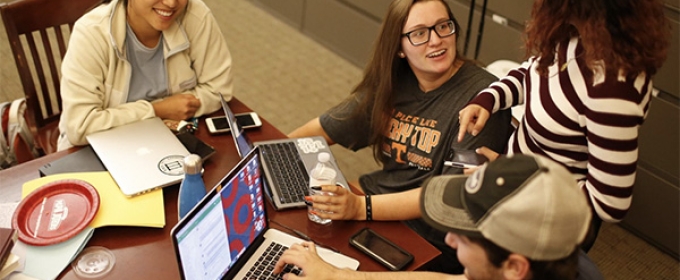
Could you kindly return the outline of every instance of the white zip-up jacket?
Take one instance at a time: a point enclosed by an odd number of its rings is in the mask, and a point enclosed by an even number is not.
[[[124,41],[126,37],[126,14],[123,2],[115,0],[108,4],[101,5],[86,14],[75,23],[70,39],[67,52],[62,63],[61,90],[63,109],[59,125],[60,133],[58,150],[63,150],[75,145],[87,145],[86,135],[156,116],[151,102],[143,100],[127,103],[131,74],[131,67],[128,61]],[[232,98],[233,84],[231,74],[232,59],[228,47],[216,21],[208,7],[201,0],[189,0],[186,9],[168,29],[163,31],[163,47],[166,69],[158,69],[167,73],[168,87],[170,94],[192,94],[200,100],[201,105],[194,115],[199,116],[214,112],[221,107],[220,92],[227,101]]]

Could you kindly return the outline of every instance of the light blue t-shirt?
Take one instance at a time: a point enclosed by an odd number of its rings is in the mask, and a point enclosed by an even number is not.
[[[127,57],[131,65],[131,78],[128,95],[127,102],[132,102],[143,99],[149,101],[155,100],[164,97],[168,95],[168,87],[167,76],[163,54],[163,40],[162,33],[158,44],[153,48],[149,48],[143,45],[138,39],[128,23],[127,27],[126,40]]]

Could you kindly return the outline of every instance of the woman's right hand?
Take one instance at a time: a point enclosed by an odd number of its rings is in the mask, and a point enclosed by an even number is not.
[[[475,150],[476,153],[485,156],[489,161],[490,162],[495,161],[500,155],[500,154],[496,152],[485,146],[483,146]],[[470,175],[474,173],[480,167],[474,167],[472,168],[466,168],[463,173],[466,175]]]
[[[284,252],[274,266],[272,273],[275,274],[281,274],[286,264],[291,264],[298,267],[302,270],[302,274],[298,276],[292,273],[287,273],[281,276],[285,279],[342,279],[346,277],[339,275],[339,273],[343,273],[348,270],[341,270],[326,262],[318,256],[316,245],[312,242],[304,242],[300,244],[294,244]]]
[[[321,191],[334,193],[331,195],[315,195],[305,197],[306,201],[313,203],[312,207],[316,210],[322,210],[320,211],[316,211],[319,217],[334,220],[361,220],[365,219],[365,208],[364,203],[365,199],[363,196],[359,196],[341,186],[323,185]]]
[[[458,142],[462,141],[466,133],[468,132],[474,136],[477,136],[484,127],[486,122],[490,116],[490,112],[481,106],[475,104],[471,104],[462,109],[459,113],[459,125]]]

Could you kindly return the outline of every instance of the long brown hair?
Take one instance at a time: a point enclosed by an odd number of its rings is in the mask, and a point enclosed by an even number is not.
[[[525,43],[527,56],[535,55],[540,56],[538,70],[543,75],[547,74],[547,67],[554,63],[556,46],[561,43],[566,43],[572,36],[579,36],[584,50],[584,58],[587,64],[592,67],[596,61],[603,61],[606,66],[608,74],[618,74],[619,70],[629,76],[644,72],[649,75],[654,75],[664,62],[669,44],[670,26],[663,12],[663,5],[657,0],[535,0],[532,12],[532,19],[527,23]]]
[[[394,90],[398,82],[405,79],[408,75],[413,75],[411,69],[406,60],[398,57],[398,53],[401,49],[402,31],[412,6],[417,2],[432,1],[439,1],[446,7],[449,18],[453,20],[457,31],[455,35],[458,38],[460,28],[448,4],[441,0],[395,0],[390,5],[380,30],[379,35],[373,46],[372,54],[366,67],[361,81],[353,90],[349,99],[357,98],[361,95],[360,105],[355,112],[355,116],[363,112],[368,112],[371,120],[369,143],[373,149],[374,158],[379,162],[383,162],[387,159],[383,156],[381,146],[384,142],[385,134],[394,106]],[[463,59],[457,50],[456,59]]]

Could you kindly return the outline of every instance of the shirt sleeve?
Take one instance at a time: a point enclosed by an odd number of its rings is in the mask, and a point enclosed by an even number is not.
[[[226,41],[218,24],[213,15],[207,7],[200,7],[204,17],[199,19],[187,20],[185,26],[189,35],[191,46],[189,50],[192,61],[192,67],[196,73],[197,81],[197,86],[190,90],[201,102],[201,105],[195,113],[196,117],[211,113],[221,108],[221,94],[227,102],[233,97],[232,57]],[[193,8],[199,9],[198,3],[192,2]]]
[[[493,83],[487,88],[481,91],[469,104],[476,104],[482,106],[490,112],[494,113],[500,110],[511,108],[513,106],[525,103],[524,102],[523,87],[523,82],[533,61],[533,58],[532,58],[509,72],[508,75]]]
[[[351,150],[356,151],[369,146],[370,131],[371,131],[368,112],[359,107],[359,96],[355,94],[338,105],[330,109],[320,116],[319,120],[323,129],[334,142],[342,146]]]
[[[610,222],[617,222],[622,220],[629,209],[632,199],[633,186],[635,182],[638,154],[638,146],[639,128],[645,119],[651,98],[652,87],[650,78],[642,74],[636,79],[622,83],[614,81],[609,81],[594,87],[590,91],[588,99],[584,101],[587,132],[586,136],[588,151],[587,174],[586,179],[579,181],[579,185],[587,192],[589,199],[597,214],[604,220]]]
[[[111,67],[112,48],[107,44],[108,40],[107,35],[97,28],[77,22],[74,27],[69,42],[69,47],[63,59],[61,68],[60,91],[63,109],[59,124],[61,133],[66,135],[71,145],[83,145],[87,144],[86,136],[97,131],[119,126],[155,116],[151,103],[144,100],[127,103],[114,107],[108,105],[112,96],[106,91],[105,76]]]

